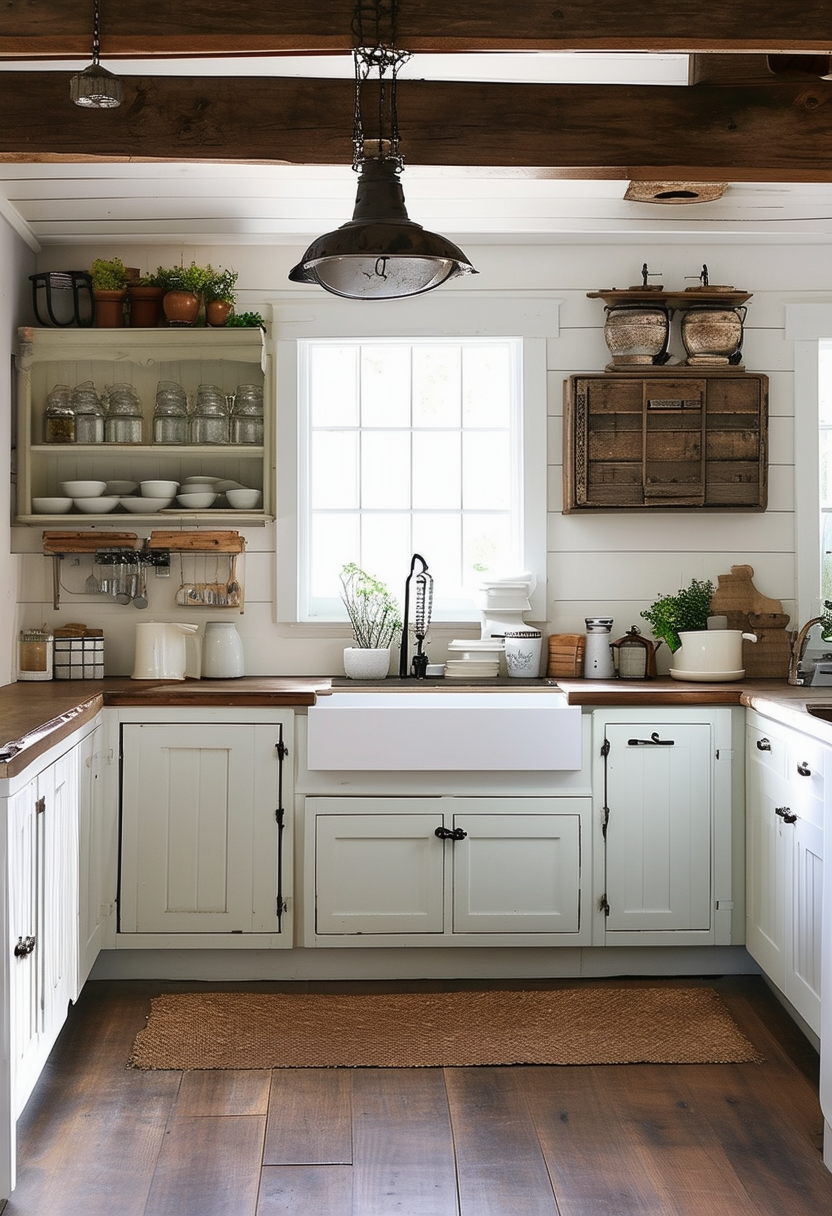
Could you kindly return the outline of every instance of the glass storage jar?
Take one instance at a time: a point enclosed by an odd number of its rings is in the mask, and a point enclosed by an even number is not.
[[[189,442],[189,423],[187,403],[187,396],[183,387],[176,382],[160,381],[157,388],[152,431],[152,443],[183,445]]]
[[[92,382],[84,382],[73,389],[71,399],[75,415],[75,441],[79,444],[96,444],[104,441],[105,413],[103,404]]]
[[[231,419],[231,442],[239,444],[263,445],[263,386],[253,385],[239,385],[236,391]]]
[[[104,391],[107,404],[107,411],[105,421],[105,442],[112,443],[140,444],[142,440],[142,408],[136,391],[131,384],[114,384]]]
[[[55,385],[47,395],[44,419],[43,439],[45,443],[71,443],[75,441],[75,414],[72,404],[72,389],[67,385]]]
[[[194,444],[227,444],[229,440],[229,422],[227,401],[224,392],[216,385],[201,384],[198,388],[193,412],[190,423],[190,441]]]
[[[53,635],[45,630],[22,630],[19,636],[18,665],[18,680],[51,680],[53,672]]]

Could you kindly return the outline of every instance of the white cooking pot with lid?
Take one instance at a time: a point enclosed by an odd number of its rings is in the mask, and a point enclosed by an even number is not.
[[[698,631],[679,631],[682,646],[674,653],[670,674],[674,679],[685,680],[722,682],[742,679],[745,673],[742,664],[742,640],[757,642],[757,635],[739,630],[702,630]]]
[[[184,623],[144,622],[136,626],[136,639],[134,671],[131,678],[138,680],[183,680],[188,676],[199,679],[199,640],[194,636],[199,628],[197,624]]]

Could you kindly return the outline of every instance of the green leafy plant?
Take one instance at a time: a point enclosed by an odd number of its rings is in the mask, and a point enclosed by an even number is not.
[[[266,329],[266,322],[259,312],[245,312],[241,313],[234,313],[228,318],[227,327],[258,327],[264,330]]]
[[[236,301],[236,294],[235,289],[238,276],[238,272],[227,269],[219,269],[215,271],[210,266],[205,269],[212,272],[204,287],[204,295],[206,303],[217,301],[222,301],[233,307]]]
[[[187,266],[177,266],[169,268],[159,267],[154,275],[155,285],[161,286],[167,291],[184,291],[199,296],[203,294],[207,284],[216,274],[212,266],[200,267],[192,262]]]
[[[342,599],[347,610],[356,644],[361,648],[388,648],[403,625],[398,604],[385,585],[353,563],[348,563],[343,567],[339,577],[343,588]]]
[[[664,595],[657,598],[651,606],[640,614],[650,625],[655,638],[666,642],[672,653],[681,647],[680,631],[694,631],[706,629],[714,587],[713,582],[693,579],[687,588],[680,589],[676,595]]]
[[[122,260],[117,257],[112,259],[106,259],[98,258],[93,261],[91,268],[93,290],[125,290],[127,282],[127,270]]]

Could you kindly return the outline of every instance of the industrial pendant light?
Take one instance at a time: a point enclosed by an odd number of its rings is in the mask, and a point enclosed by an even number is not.
[[[396,96],[397,72],[410,53],[395,49],[396,0],[389,7],[391,26],[389,42],[380,41],[381,0],[375,0],[376,46],[365,46],[359,0],[353,24],[360,44],[353,52],[355,71],[353,146],[353,168],[359,175],[355,207],[352,219],[341,227],[314,240],[288,277],[292,282],[316,284],[335,295],[351,299],[390,299],[416,295],[433,289],[457,275],[477,272],[456,244],[408,219],[400,176],[404,163],[399,148]],[[365,139],[362,111],[362,88],[372,72],[378,74],[377,138]]]
[[[75,104],[87,108],[114,108],[120,105],[123,95],[123,81],[100,65],[99,59],[100,45],[100,25],[99,0],[94,0],[94,18],[92,52],[93,62],[81,72],[72,77],[70,83],[70,97]]]

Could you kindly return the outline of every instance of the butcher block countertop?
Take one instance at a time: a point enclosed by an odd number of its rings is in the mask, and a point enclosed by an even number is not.
[[[0,688],[0,779],[18,775],[36,758],[91,719],[105,706],[161,707],[224,706],[295,707],[313,705],[317,697],[331,691],[331,681],[325,677],[248,677],[230,680],[142,681],[114,677],[102,680],[70,681],[17,682]]]
[[[370,685],[340,678],[318,677],[247,677],[231,680],[142,681],[115,677],[92,681],[17,682],[0,688],[0,779],[16,776],[39,756],[95,716],[104,707],[300,707],[314,704],[318,697],[343,690],[430,691],[547,691],[556,686],[566,695],[569,704],[586,707],[734,705],[749,707],[832,743],[832,725],[809,715],[805,706],[812,703],[832,705],[832,689],[794,687],[781,680],[748,680],[726,683],[687,683],[668,678],[643,681],[561,679],[557,681],[504,679],[466,684],[441,680],[420,681],[391,679]]]

